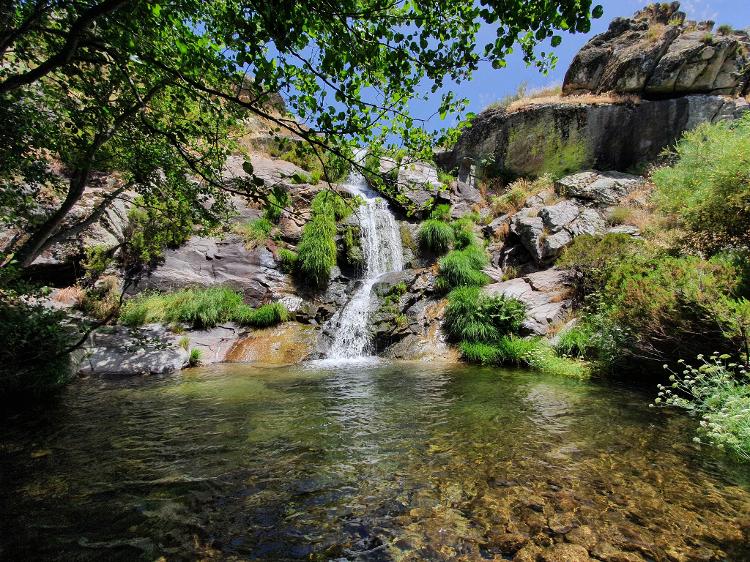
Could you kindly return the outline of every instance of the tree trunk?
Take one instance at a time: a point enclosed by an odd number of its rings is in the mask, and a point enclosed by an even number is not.
[[[83,169],[76,171],[70,181],[67,195],[63,203],[31,236],[16,253],[15,257],[19,265],[23,268],[29,267],[35,260],[49,245],[57,229],[73,207],[81,198],[88,183],[90,175],[90,167],[87,166]]]

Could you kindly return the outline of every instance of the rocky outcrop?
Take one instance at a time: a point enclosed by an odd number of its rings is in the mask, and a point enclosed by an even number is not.
[[[186,287],[224,285],[240,291],[248,304],[256,306],[293,291],[289,277],[280,271],[272,253],[264,244],[249,249],[240,237],[232,235],[222,240],[220,239],[194,236],[181,248],[166,250],[163,262],[152,273],[141,280],[134,290],[139,291],[145,290],[170,291]]]
[[[493,234],[501,230],[503,225],[507,225],[510,236],[502,250],[507,252],[517,240],[538,265],[551,262],[578,236],[585,234],[601,234],[607,231],[605,217],[609,208],[634,191],[644,186],[645,182],[642,177],[616,172],[599,172],[587,171],[562,178],[555,183],[555,191],[543,192],[527,200],[524,207],[513,216],[503,215],[485,227]],[[631,229],[627,233],[638,234]]]
[[[750,104],[743,98],[732,99],[714,95],[691,95],[672,99],[607,101],[600,103],[579,101],[574,98],[561,98],[559,102],[532,105],[510,112],[503,109],[491,109],[480,114],[462,135],[453,150],[436,154],[437,162],[446,170],[456,169],[467,157],[476,161],[478,175],[514,177],[519,176],[537,176],[546,173],[559,176],[587,169],[628,171],[633,166],[655,160],[664,148],[674,144],[683,132],[703,123],[737,118],[750,108]]]
[[[527,308],[525,320],[522,327],[529,333],[539,335],[546,335],[549,330],[550,326],[565,319],[572,306],[570,292],[567,287],[567,273],[563,271],[552,268],[506,281],[489,285],[483,288],[484,293],[491,295],[502,295],[506,297],[518,299],[525,304]]]
[[[685,21],[685,14],[679,11],[679,2],[668,4],[652,4],[637,13],[631,18],[614,18],[606,32],[591,39],[576,56],[567,71],[563,85],[563,94],[615,92],[645,96],[669,96],[701,93],[734,95],[746,95],[750,86],[750,39],[746,32],[721,28],[720,33],[712,33],[713,22],[699,22]]]

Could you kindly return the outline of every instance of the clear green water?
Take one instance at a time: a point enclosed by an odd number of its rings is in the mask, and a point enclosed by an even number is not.
[[[353,366],[332,370],[228,365],[188,371],[169,379],[125,382],[84,381],[69,388],[55,405],[5,421],[1,441],[0,558],[11,560],[154,560],[237,559],[458,560],[511,559],[520,548],[530,553],[566,542],[579,544],[601,560],[749,560],[750,478],[747,470],[691,443],[693,421],[681,415],[646,408],[650,395],[605,385],[546,377],[531,373],[466,367],[394,363],[377,366]]]

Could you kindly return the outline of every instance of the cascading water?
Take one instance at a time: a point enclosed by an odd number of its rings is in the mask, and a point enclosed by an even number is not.
[[[365,178],[358,170],[352,170],[345,186],[352,194],[362,197],[364,204],[357,209],[361,232],[361,245],[365,259],[364,277],[349,301],[340,313],[333,343],[328,353],[328,359],[351,359],[364,357],[370,354],[370,337],[367,328],[371,304],[371,290],[378,278],[387,272],[400,271],[403,267],[403,254],[400,234],[398,226],[386,203],[379,195],[368,188]]]

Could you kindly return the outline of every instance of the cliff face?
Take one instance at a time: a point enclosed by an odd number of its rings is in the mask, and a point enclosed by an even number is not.
[[[563,94],[615,92],[657,97],[702,93],[732,95],[746,95],[750,86],[750,38],[747,33],[722,26],[717,32],[713,32],[714,23],[685,21],[685,14],[679,11],[679,2],[670,4],[654,4],[638,12],[631,18],[615,18],[607,31],[591,39],[576,56],[566,74],[563,86]]]
[[[605,33],[595,36],[579,51],[567,72],[560,97],[540,103],[532,99],[505,109],[491,109],[480,114],[451,151],[438,155],[438,163],[447,170],[459,169],[469,158],[481,174],[507,176],[553,174],[558,176],[588,168],[625,171],[634,166],[654,160],[664,148],[674,143],[684,132],[702,123],[736,118],[750,107],[745,97],[750,90],[750,40],[747,33],[722,27],[712,34],[713,22],[688,22],[675,3],[650,5],[630,18],[616,18]]]
[[[676,141],[682,133],[702,123],[736,118],[750,106],[744,98],[732,99],[720,96],[694,95],[660,100],[632,100],[610,103],[575,102],[575,98],[561,98],[560,102],[534,105],[512,112],[501,109],[487,111],[479,115],[451,151],[438,156],[439,165],[449,170],[459,167],[466,158],[472,159],[485,174],[510,176],[552,174],[561,175],[589,168],[625,171],[635,165],[655,159],[662,150]]]

